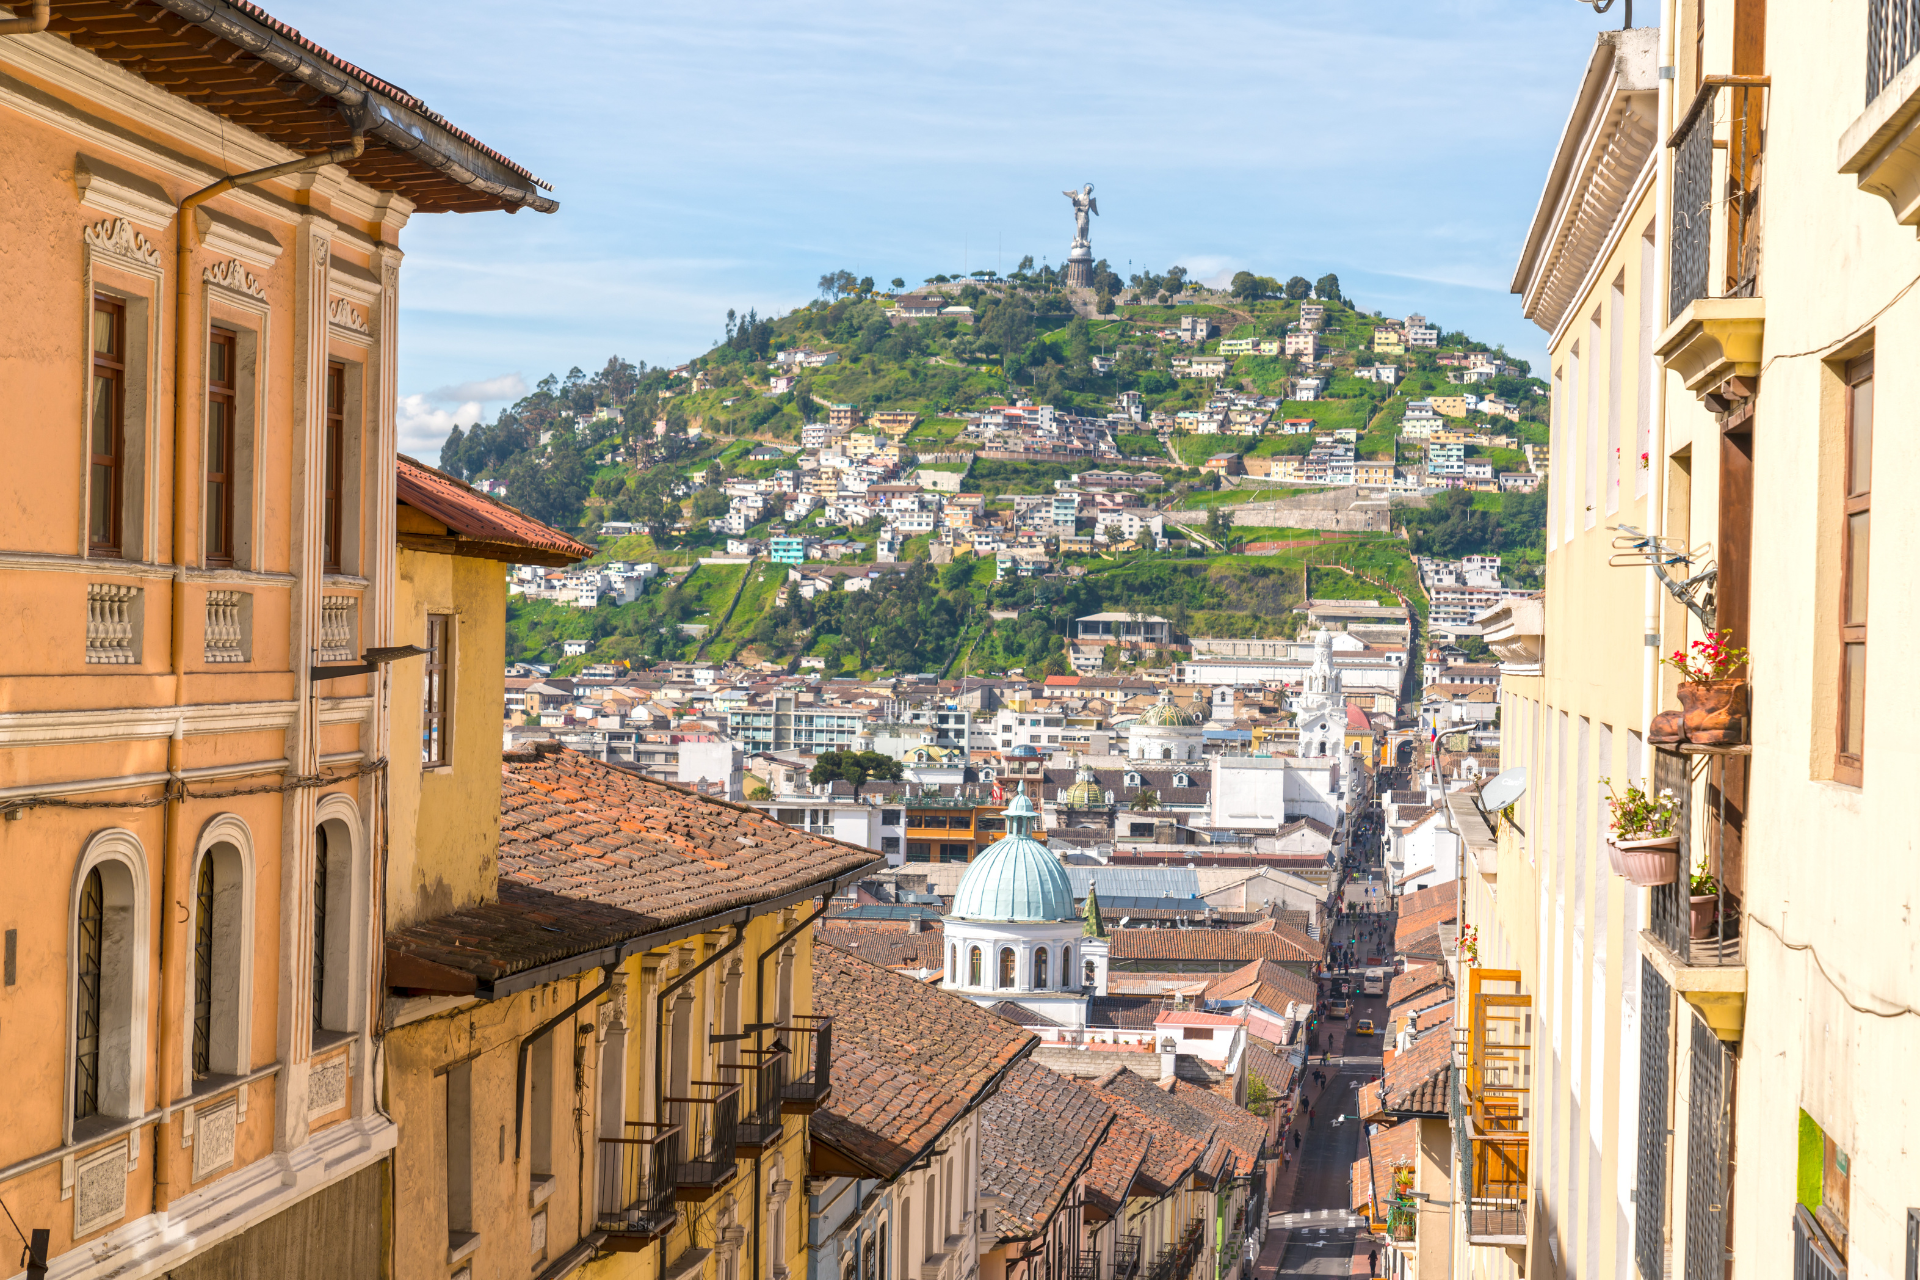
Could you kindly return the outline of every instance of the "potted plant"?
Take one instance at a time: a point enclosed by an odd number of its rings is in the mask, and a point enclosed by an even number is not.
[[[1748,683],[1731,675],[1747,662],[1749,650],[1727,644],[1728,631],[1709,631],[1705,638],[1662,659],[1662,663],[1678,670],[1683,678],[1678,690],[1687,741],[1703,745],[1731,745],[1747,742],[1749,709]]]
[[[1690,878],[1690,938],[1698,940],[1712,938],[1718,914],[1720,886],[1716,877],[1709,872],[1694,872]]]
[[[1630,782],[1621,795],[1613,792],[1610,779],[1601,780],[1608,790],[1611,832],[1607,842],[1611,868],[1634,884],[1645,887],[1673,883],[1677,874],[1678,837],[1674,833],[1679,804],[1670,789],[1651,794]]]

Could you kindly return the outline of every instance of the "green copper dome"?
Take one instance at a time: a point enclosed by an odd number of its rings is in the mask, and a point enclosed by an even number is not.
[[[1191,727],[1201,723],[1201,718],[1190,711],[1181,708],[1173,702],[1170,690],[1163,688],[1158,702],[1140,715],[1134,724],[1141,726]]]
[[[1056,803],[1062,808],[1083,809],[1102,808],[1105,804],[1105,796],[1092,769],[1083,763],[1077,770],[1074,783],[1057,796]]]
[[[958,887],[951,912],[953,918],[983,921],[1012,922],[1064,921],[1076,919],[1070,882],[1056,857],[1029,833],[1037,815],[1023,787],[1004,813],[1009,833],[988,847],[969,866]]]

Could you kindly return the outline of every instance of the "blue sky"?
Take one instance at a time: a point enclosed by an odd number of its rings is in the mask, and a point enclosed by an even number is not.
[[[329,49],[396,83],[554,185],[560,212],[419,216],[402,235],[401,447],[431,459],[451,422],[488,417],[546,373],[601,366],[613,354],[660,365],[698,354],[721,334],[727,308],[782,311],[809,301],[820,273],[842,267],[886,281],[1064,255],[1073,227],[1062,189],[1093,181],[1100,207],[1092,245],[1122,273],[1180,263],[1202,279],[1245,268],[1280,277],[1337,272],[1348,295],[1392,315],[1415,311],[1537,361],[1545,342],[1507,293],[1514,262],[1596,31],[1619,22],[1572,0],[1165,3],[1116,0],[869,2],[533,6],[490,0],[269,0],[271,11]]]

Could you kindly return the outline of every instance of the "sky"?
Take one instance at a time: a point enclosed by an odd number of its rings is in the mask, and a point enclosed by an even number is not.
[[[267,0],[272,13],[333,52],[385,78],[553,185],[558,213],[418,215],[401,236],[400,448],[432,460],[451,425],[489,419],[547,373],[599,369],[610,356],[675,365],[718,341],[728,308],[778,313],[807,303],[827,270],[906,280],[1064,257],[1074,230],[1065,188],[1095,183],[1092,248],[1123,275],[1180,264],[1203,280],[1245,269],[1280,278],[1336,272],[1348,297],[1391,316],[1414,312],[1541,364],[1546,341],[1508,292],[1516,260],[1597,31],[1618,22],[1575,0],[1206,1],[1174,4],[1121,0],[850,2],[532,6],[500,0]]]

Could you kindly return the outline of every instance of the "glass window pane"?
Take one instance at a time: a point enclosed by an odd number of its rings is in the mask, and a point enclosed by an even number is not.
[[[95,375],[94,382],[92,453],[102,456],[111,456],[114,451],[113,409],[115,384],[111,378]]]
[[[1844,665],[1844,717],[1841,749],[1843,754],[1858,757],[1863,755],[1866,648],[1865,643],[1852,643],[1845,646]]]
[[[1864,625],[1867,620],[1869,573],[1869,512],[1860,512],[1848,517],[1847,559],[1848,587],[1846,606],[1846,625]]]
[[[93,350],[107,354],[114,354],[114,341],[115,315],[109,310],[96,309],[93,315]]]
[[[1869,492],[1871,485],[1871,458],[1873,415],[1873,382],[1869,380],[1854,386],[1851,422],[1849,494]]]
[[[229,355],[230,347],[225,340],[215,340],[210,345],[210,363],[209,376],[212,381],[218,383],[228,383],[231,379],[229,364]]]
[[[112,469],[106,466],[94,465],[91,469],[89,492],[89,528],[91,541],[97,545],[103,545],[110,541],[112,533],[111,506]]]

